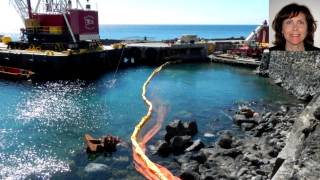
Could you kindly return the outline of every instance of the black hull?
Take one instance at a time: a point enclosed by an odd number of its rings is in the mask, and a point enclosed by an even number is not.
[[[121,50],[114,50],[110,51],[101,51],[67,55],[63,56],[34,54],[26,53],[0,52],[0,65],[30,70],[35,73],[33,78],[40,79],[74,79],[72,78],[82,79],[93,78],[100,75],[104,72],[113,69],[117,67],[121,54]]]
[[[56,53],[46,55],[46,54],[29,51],[19,50],[4,50],[0,51],[0,66],[6,66],[29,70],[33,71],[35,73],[31,78],[38,79],[42,79],[46,80],[53,79],[93,79],[110,70],[114,71],[117,68],[123,68],[141,65],[152,65],[150,66],[158,65],[164,62],[180,60],[186,62],[209,62],[207,55],[202,48],[157,48],[159,49],[151,48],[144,49],[132,48],[127,48],[123,49],[118,49],[99,51],[94,51],[69,55]]]

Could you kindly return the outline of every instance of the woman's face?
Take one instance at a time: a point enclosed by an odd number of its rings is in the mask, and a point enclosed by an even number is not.
[[[307,35],[307,23],[305,15],[303,13],[299,13],[296,17],[289,18],[284,20],[282,24],[282,32],[286,40],[286,44],[289,45],[297,46],[298,45],[303,45],[303,42]]]

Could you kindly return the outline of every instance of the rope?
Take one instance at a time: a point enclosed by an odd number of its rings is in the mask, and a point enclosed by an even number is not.
[[[119,59],[118,64],[114,73],[113,78],[114,80],[115,78],[115,77],[118,71],[120,65],[121,59],[122,58],[125,47],[123,44],[121,54]]]
[[[144,101],[147,105],[148,107],[148,111],[146,115],[141,118],[140,122],[136,125],[133,133],[131,137],[132,145],[133,145],[134,157],[140,158],[135,160],[138,167],[136,167],[139,172],[143,174],[146,178],[151,179],[155,179],[154,176],[156,176],[158,180],[159,179],[164,180],[168,180],[179,179],[179,178],[174,176],[166,169],[157,164],[153,163],[146,155],[143,149],[139,143],[137,141],[138,135],[145,124],[150,120],[153,108],[153,106],[151,102],[147,99],[146,95],[146,91],[147,87],[154,76],[158,74],[162,69],[164,67],[172,63],[173,62],[166,62],[154,70],[152,73],[145,82],[142,88],[142,97]],[[143,173],[142,167],[144,163],[147,169],[148,168],[149,169],[144,172]],[[137,160],[139,160],[140,161],[138,163]],[[142,162],[140,162],[141,159]]]

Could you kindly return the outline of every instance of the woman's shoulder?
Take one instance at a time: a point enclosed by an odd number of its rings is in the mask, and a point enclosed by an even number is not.
[[[305,50],[308,51],[320,51],[320,48],[316,47],[312,45],[306,44],[305,46]]]

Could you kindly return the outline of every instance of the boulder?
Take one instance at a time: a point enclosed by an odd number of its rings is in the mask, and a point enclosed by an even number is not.
[[[317,107],[313,114],[316,119],[319,120],[320,120],[320,107]]]
[[[170,146],[166,141],[160,140],[159,140],[156,145],[156,149],[155,147],[157,154],[158,154],[163,157],[165,157],[169,156],[169,155],[172,151],[171,147]]]
[[[236,114],[233,116],[233,120],[235,124],[240,125],[243,123],[247,123],[258,124],[258,123],[255,119],[251,118],[247,118],[244,114]]]
[[[200,176],[197,172],[191,171],[183,171],[185,172],[181,173],[180,178],[182,180],[200,180]]]
[[[175,120],[171,122],[170,121],[169,125],[166,126],[166,130],[165,139],[167,142],[170,142],[171,138],[175,136],[179,136],[184,135],[184,129],[185,129],[181,121],[182,120]]]
[[[192,122],[187,122],[183,123],[183,125],[185,129],[185,134],[186,132],[185,136],[186,135],[194,136],[198,131],[198,129],[196,121],[190,121]]]
[[[253,117],[254,113],[255,112],[251,109],[247,107],[242,107],[240,110],[240,114],[243,114],[246,118],[250,118]]]
[[[198,132],[198,128],[196,122],[197,121],[186,122],[182,123],[181,120],[175,120],[170,123],[170,124],[166,126],[166,130],[165,139],[167,142],[170,142],[171,138],[172,138],[175,136],[184,136],[186,135],[193,136]]]
[[[175,136],[170,140],[170,144],[172,148],[173,153],[175,154],[179,154],[185,151],[185,149],[191,145],[192,144],[191,137],[192,136]]]
[[[193,154],[190,158],[190,159],[195,160],[200,164],[203,164],[207,159],[206,155],[202,152],[197,152],[199,153]]]
[[[232,135],[228,132],[226,133],[224,133],[218,141],[218,145],[222,148],[226,149],[230,149],[232,146],[233,139]]]
[[[280,86],[283,82],[281,78],[278,78],[274,80],[274,82],[275,84]]]
[[[197,151],[204,147],[204,143],[200,141],[202,140],[198,139],[194,141],[191,146],[190,146],[184,151],[186,152],[193,151]]]

